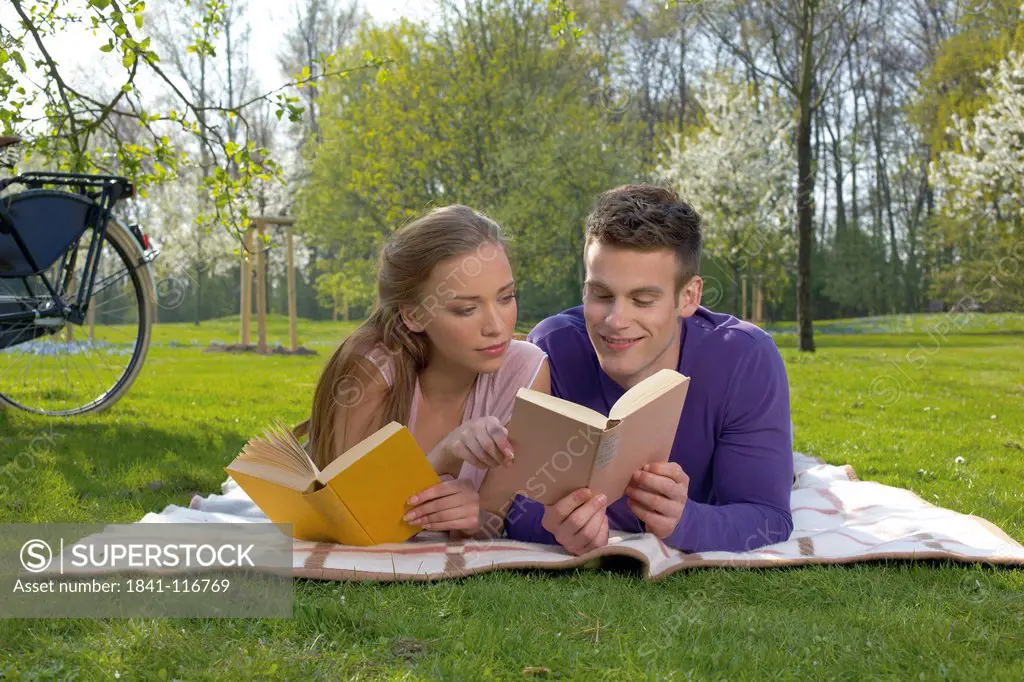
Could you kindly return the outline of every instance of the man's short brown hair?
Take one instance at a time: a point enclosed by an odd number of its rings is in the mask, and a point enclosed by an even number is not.
[[[587,219],[585,248],[595,241],[608,245],[648,252],[667,248],[675,251],[677,262],[676,293],[698,272],[702,246],[702,219],[698,212],[670,189],[648,184],[632,184],[611,189],[599,195]]]

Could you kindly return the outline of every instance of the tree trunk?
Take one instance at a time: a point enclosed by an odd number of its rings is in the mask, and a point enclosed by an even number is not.
[[[841,117],[837,105],[836,120],[837,130],[836,135],[832,136],[830,127],[831,147],[834,170],[834,179],[836,202],[835,232],[837,236],[846,230],[846,213],[843,184],[842,162],[840,146],[841,126]]]
[[[201,320],[202,290],[201,282],[202,276],[202,267],[201,263],[197,261],[195,264],[195,283],[196,291],[194,317],[194,325],[199,327]]]
[[[811,117],[813,74],[813,60],[814,12],[816,8],[816,0],[805,0],[803,6],[800,74],[798,92],[799,121],[797,131],[798,183],[797,190],[798,244],[797,311],[799,334],[799,347],[801,351],[813,352],[815,348],[813,333],[813,316],[811,296],[811,260],[814,236],[813,227],[813,199],[814,179],[812,174]]]
[[[739,264],[735,259],[732,263],[733,275],[732,280],[733,302],[733,315],[740,315],[741,311],[740,290],[738,283],[740,280],[740,271]]]
[[[897,310],[894,299],[889,298],[897,289],[900,266],[892,206],[892,201],[887,169],[887,165],[882,144],[882,103],[885,90],[885,73],[882,69],[880,76],[880,82],[875,95],[874,118],[869,119],[876,158],[876,178],[877,184],[876,201],[878,205],[877,218],[881,223],[887,217],[890,247],[890,259],[888,271],[882,280],[890,282],[885,295],[883,310],[890,312]]]
[[[196,289],[196,303],[194,324],[199,327],[201,320],[202,282],[202,270],[204,266],[205,253],[203,248],[205,241],[203,230],[196,227],[195,232],[196,244],[195,265],[196,277],[194,282]],[[199,85],[198,100],[200,108],[197,115],[204,140],[209,134],[206,127],[206,116],[205,109],[207,102],[206,75],[207,57],[205,53],[201,51],[199,57],[200,80]],[[209,174],[207,152],[204,145],[201,154],[202,174],[205,181]],[[201,204],[205,209],[207,193],[204,187],[201,191]]]
[[[816,115],[814,125],[814,162],[815,176],[822,167],[822,142],[823,136],[822,131],[824,115]],[[825,244],[827,239],[828,209],[828,197],[827,166],[824,171],[825,182],[823,183],[822,200],[822,211],[818,243]]]
[[[679,86],[678,92],[679,98],[679,112],[677,124],[677,132],[683,133],[685,122],[686,96],[687,86],[685,63],[686,47],[686,29],[680,21],[679,36],[679,74],[678,72]]]
[[[931,156],[930,151],[926,158],[922,160],[922,177],[908,224],[908,245],[906,275],[906,308],[908,312],[917,312],[920,302],[920,293],[918,289],[919,277],[917,262],[917,232],[929,188],[928,171]]]
[[[851,55],[848,61],[852,85],[853,101],[853,126],[851,132],[851,200],[850,198],[852,223],[854,227],[859,227],[859,218],[857,184],[857,147],[859,128],[859,94],[855,77],[851,50]]]

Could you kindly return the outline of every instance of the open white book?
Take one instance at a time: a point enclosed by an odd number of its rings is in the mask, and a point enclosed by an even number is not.
[[[513,466],[489,469],[479,491],[482,509],[504,516],[516,495],[520,494],[545,504],[552,504],[577,488],[587,487],[613,501],[622,496],[632,474],[648,463],[667,461],[675,438],[690,379],[672,369],[663,369],[627,390],[612,407],[608,416],[576,403],[525,388],[518,391],[508,429],[515,457]]]

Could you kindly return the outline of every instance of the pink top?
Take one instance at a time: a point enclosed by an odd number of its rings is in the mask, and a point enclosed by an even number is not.
[[[516,394],[520,388],[532,385],[547,354],[530,342],[511,340],[503,363],[495,373],[479,374],[470,392],[461,423],[486,416],[495,416],[504,427],[510,419]],[[367,356],[379,369],[390,387],[393,380],[393,370],[388,359],[388,350],[380,343]],[[464,463],[458,478],[471,480],[475,488],[479,488],[486,470]],[[416,416],[421,398],[419,378],[417,376],[408,425],[411,432],[415,430]]]

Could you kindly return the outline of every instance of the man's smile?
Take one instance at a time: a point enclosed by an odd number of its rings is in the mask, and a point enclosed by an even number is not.
[[[634,337],[610,336],[599,334],[600,338],[609,349],[615,351],[623,351],[633,346],[645,337]]]

